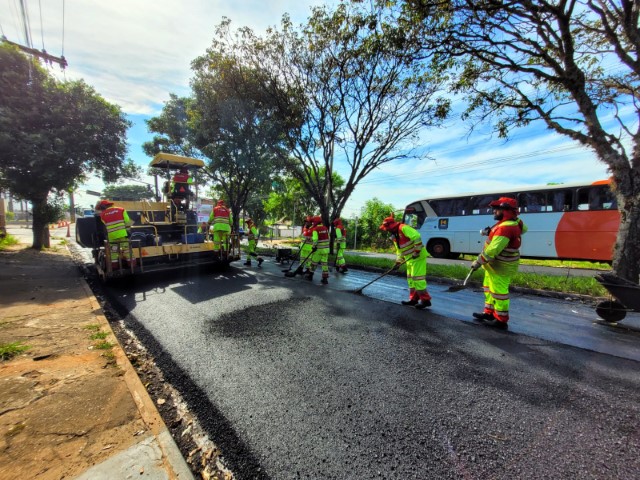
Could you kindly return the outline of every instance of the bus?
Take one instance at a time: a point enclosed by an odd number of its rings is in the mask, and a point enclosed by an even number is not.
[[[431,256],[437,258],[457,258],[462,254],[478,255],[482,250],[485,239],[481,234],[482,230],[495,224],[490,202],[501,197],[516,198],[519,208],[519,215],[528,228],[521,247],[521,257],[611,262],[620,222],[616,199],[610,188],[610,180],[602,180],[589,184],[557,184],[523,188],[513,191],[490,192],[436,197],[418,200],[406,206],[403,217],[403,222],[414,227],[420,232],[423,242]]]

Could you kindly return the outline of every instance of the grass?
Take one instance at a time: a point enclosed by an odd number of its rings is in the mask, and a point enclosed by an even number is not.
[[[31,348],[30,346],[22,344],[21,342],[15,342],[11,343],[5,344],[0,344],[0,361],[8,360],[18,355]]]
[[[546,275],[535,273],[523,273],[516,274],[512,281],[511,286],[556,292],[568,293],[600,297],[604,297],[609,295],[606,289],[599,284],[593,277]],[[551,260],[524,259],[520,262],[525,265],[571,268],[584,268],[598,270],[610,270],[610,265],[602,262]],[[427,271],[428,276],[458,280],[463,281],[470,269],[464,265],[442,265],[428,264]],[[348,266],[376,268],[388,271],[394,264],[394,259],[344,254]],[[470,281],[482,284],[483,276],[483,269],[472,273]],[[276,250],[267,248],[257,248],[257,254],[273,254]],[[474,260],[477,256],[465,255],[460,259],[469,260]],[[329,259],[329,266],[333,265],[336,257],[332,254]],[[406,267],[401,265],[397,272],[406,274]],[[380,253],[390,253],[388,250]]]
[[[544,275],[533,273],[518,273],[512,280],[512,286],[557,292],[569,293],[594,296],[598,297],[607,296],[608,292],[593,277],[569,277],[553,275]],[[465,278],[469,271],[468,267],[461,265],[442,265],[428,264],[427,271],[427,276],[461,280]],[[393,265],[395,260],[384,258],[378,258],[349,255],[345,255],[345,259],[348,265],[364,267],[374,267],[389,270]],[[482,283],[484,272],[480,270],[473,273],[469,281]],[[403,274],[407,271],[403,264],[398,271]]]
[[[19,243],[17,238],[16,238],[11,235],[6,235],[0,239],[0,251],[4,250],[8,247]]]
[[[103,350],[108,350],[110,349],[115,345],[105,340],[102,340],[102,341],[95,343],[94,346],[96,349]]]
[[[100,331],[93,333],[89,338],[92,340],[104,340],[109,334],[110,333]]]

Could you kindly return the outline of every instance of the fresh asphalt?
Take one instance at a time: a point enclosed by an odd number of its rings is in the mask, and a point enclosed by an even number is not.
[[[511,331],[501,332],[471,322],[470,313],[482,306],[482,292],[471,289],[447,293],[448,285],[429,284],[434,306],[427,312],[397,305],[406,295],[405,279],[388,276],[366,288],[361,296],[352,292],[375,278],[378,274],[352,271],[345,275],[332,274],[329,287],[284,276],[279,265],[267,260],[261,269],[236,266],[225,272],[174,272],[138,279],[132,287],[109,290],[126,324],[154,355],[167,380],[179,390],[212,439],[221,447],[226,462],[238,478],[346,478],[633,478],[640,469],[640,447],[637,434],[639,340],[637,315],[631,314],[618,329],[598,323],[593,307],[576,301],[513,295]]]

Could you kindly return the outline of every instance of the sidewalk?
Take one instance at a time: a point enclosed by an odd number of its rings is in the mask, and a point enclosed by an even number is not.
[[[63,244],[67,228],[54,230],[50,251],[38,252],[30,249],[32,230],[8,225],[8,232],[22,242],[0,253],[0,345],[18,342],[30,348],[8,360],[0,361],[0,479],[32,478],[45,479],[117,479],[136,478],[159,479],[194,479],[192,474],[154,404],[116,339],[98,303]]]

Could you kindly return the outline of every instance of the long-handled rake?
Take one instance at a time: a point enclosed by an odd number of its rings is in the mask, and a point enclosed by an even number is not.
[[[464,289],[467,288],[467,283],[470,277],[475,270],[475,269],[471,268],[464,280],[462,284],[453,285],[449,287],[446,291],[447,292],[456,292]]]
[[[406,259],[401,262],[396,264],[390,269],[370,282],[363,286],[353,291],[352,293],[358,294],[362,294],[362,291],[367,287],[373,283],[377,281],[391,273],[405,263],[406,263]]]
[[[297,270],[297,268],[295,271],[291,271],[292,267],[295,262],[294,260],[289,268],[289,269],[282,270],[285,274],[286,277],[295,277]],[[302,267],[302,265],[304,265],[314,252],[312,250],[306,257],[304,260],[300,261],[300,264],[298,268]]]

